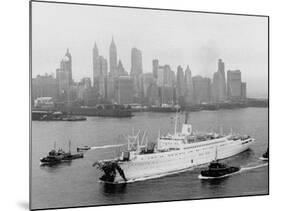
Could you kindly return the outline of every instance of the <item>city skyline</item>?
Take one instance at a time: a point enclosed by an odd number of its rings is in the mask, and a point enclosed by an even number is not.
[[[239,102],[247,99],[247,83],[242,80],[242,75],[240,70],[228,70],[226,75],[225,68],[225,64],[222,59],[219,59],[217,65],[217,71],[213,73],[213,79],[199,75],[192,76],[192,72],[188,65],[184,72],[181,66],[177,66],[177,73],[173,72],[168,64],[160,65],[158,60],[153,60],[153,72],[147,73],[142,73],[142,56],[140,50],[133,48],[131,53],[132,57],[132,67],[130,75],[125,72],[121,61],[117,64],[117,49],[112,38],[110,50],[111,59],[110,63],[111,69],[108,74],[107,60],[103,56],[99,55],[96,43],[93,52],[93,83],[91,83],[91,77],[84,78],[77,82],[72,79],[72,57],[68,48],[60,63],[60,67],[56,69],[56,77],[46,74],[32,79],[32,86],[34,103],[41,100],[50,99],[63,103],[67,103],[68,106],[76,104],[93,106],[100,102],[106,102],[124,104],[141,103],[155,105],[173,104],[177,103],[181,106],[187,106],[211,103]]]
[[[227,15],[222,19],[213,14],[200,14],[200,18],[196,13],[168,13],[172,16],[171,21],[164,17],[161,11],[156,11],[134,10],[135,17],[140,11],[143,15],[143,21],[136,17],[128,21],[136,26],[126,26],[126,17],[132,14],[130,9],[120,8],[94,7],[85,8],[82,6],[77,8],[69,5],[63,9],[56,6],[56,11],[48,4],[43,7],[38,2],[36,10],[33,26],[33,77],[47,73],[54,73],[65,49],[69,47],[72,57],[73,80],[77,81],[85,77],[93,78],[92,51],[96,42],[100,55],[107,60],[109,67],[109,46],[113,35],[117,50],[117,61],[121,60],[126,72],[131,73],[131,49],[135,47],[142,52],[143,73],[152,72],[152,59],[158,59],[161,64],[168,64],[175,74],[179,65],[184,68],[189,65],[193,76],[200,75],[211,78],[213,74],[217,69],[217,60],[221,57],[226,64],[225,71],[239,69],[243,74],[243,81],[247,82],[247,93],[249,97],[267,97],[267,34],[265,29],[267,22],[257,17],[236,16],[235,19]],[[112,24],[108,27],[102,25],[109,21],[105,16],[110,13],[111,17],[117,17],[119,30]],[[78,10],[82,10],[86,16],[73,18],[69,15]],[[65,16],[55,21],[56,17],[60,10],[64,11]],[[52,15],[47,18],[42,10],[45,6]],[[41,28],[46,24],[38,24],[48,20],[52,27]],[[149,29],[138,36],[132,36],[146,27]],[[148,26],[143,24],[149,17],[154,19]],[[88,23],[78,26],[83,19],[88,19]],[[66,28],[63,33],[59,27],[63,23]],[[94,16],[99,17],[97,22],[92,23]],[[94,25],[93,30],[88,28],[89,24]],[[220,36],[215,30],[220,27]],[[100,33],[95,33],[95,27],[99,29]],[[87,34],[82,36],[83,30],[87,30]],[[155,37],[155,33],[162,32]],[[192,18],[193,24],[188,20]],[[73,28],[78,28],[74,33]],[[259,82],[259,87],[254,85]],[[119,10],[123,11],[121,16]],[[91,13],[95,11],[95,16]],[[235,40],[236,45],[232,44]]]

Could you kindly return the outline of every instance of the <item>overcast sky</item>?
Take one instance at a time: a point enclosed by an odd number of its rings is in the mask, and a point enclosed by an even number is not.
[[[92,49],[96,41],[100,55],[109,59],[109,46],[113,35],[117,48],[118,59],[121,59],[126,71],[130,72],[131,65],[130,58],[131,48],[136,47],[142,51],[144,72],[152,72],[152,59],[159,58],[160,65],[169,64],[175,72],[178,65],[185,67],[189,65],[193,75],[212,76],[217,69],[217,59],[222,58],[225,63],[226,71],[230,69],[240,69],[242,73],[242,80],[247,82],[248,96],[267,97],[268,69],[268,45],[267,18],[262,17],[240,16],[169,11],[164,11],[136,9],[60,4],[56,4],[33,2],[32,13],[32,57],[33,77],[39,74],[54,73],[66,51],[69,47],[73,62],[73,76],[76,81],[84,77],[92,77]]]

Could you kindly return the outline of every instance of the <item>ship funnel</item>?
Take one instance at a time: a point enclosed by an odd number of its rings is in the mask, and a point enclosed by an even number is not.
[[[191,135],[192,133],[192,125],[191,124],[187,124],[189,114],[187,113],[189,112],[185,112],[185,121],[182,127],[182,134],[187,135]]]
[[[183,124],[182,129],[182,134],[187,135],[191,135],[192,133],[192,125],[188,124]]]
[[[185,124],[187,124],[188,116],[188,112],[185,112]]]

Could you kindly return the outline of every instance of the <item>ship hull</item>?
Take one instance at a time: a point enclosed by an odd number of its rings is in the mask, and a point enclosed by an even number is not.
[[[209,163],[214,160],[214,157],[217,156],[217,159],[224,159],[238,154],[248,149],[254,140],[251,138],[245,140],[227,141],[222,143],[214,144],[209,146],[191,149],[174,150],[169,152],[155,153],[144,155],[134,160],[126,161],[127,162],[121,161],[118,164],[123,171],[125,176],[126,180],[121,175],[117,173],[115,178],[113,182],[110,183],[119,183],[135,181],[164,176],[173,174],[181,172],[189,169],[190,168]],[[215,155],[215,152],[217,148],[217,155]]]

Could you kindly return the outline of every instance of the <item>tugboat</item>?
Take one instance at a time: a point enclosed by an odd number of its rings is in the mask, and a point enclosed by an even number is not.
[[[54,149],[50,151],[47,156],[40,159],[41,165],[54,165],[62,162],[63,158],[64,158],[65,152],[61,149],[60,149],[57,151]]]
[[[269,159],[269,150],[267,147],[267,150],[262,156],[260,159],[264,161],[268,161]]]
[[[70,148],[71,144],[71,142],[69,142],[69,152],[66,152],[61,149],[60,148],[57,152],[56,149],[56,142],[54,145],[54,149],[50,151],[48,155],[47,156],[40,159],[41,165],[48,165],[50,166],[58,164],[64,162],[70,161],[74,159],[82,158],[84,157],[83,153],[71,154]]]
[[[202,179],[213,179],[226,177],[235,173],[239,171],[242,168],[233,166],[228,166],[224,163],[220,163],[217,159],[218,158],[215,158],[215,160],[210,163],[207,170],[205,170],[201,171],[201,175],[199,175],[199,178]],[[216,151],[216,157],[217,157],[217,149]]]
[[[83,121],[87,120],[87,118],[82,116],[78,116],[72,115],[67,114],[67,112],[55,111],[44,111],[34,110],[36,111],[32,111],[32,120],[43,121]]]

